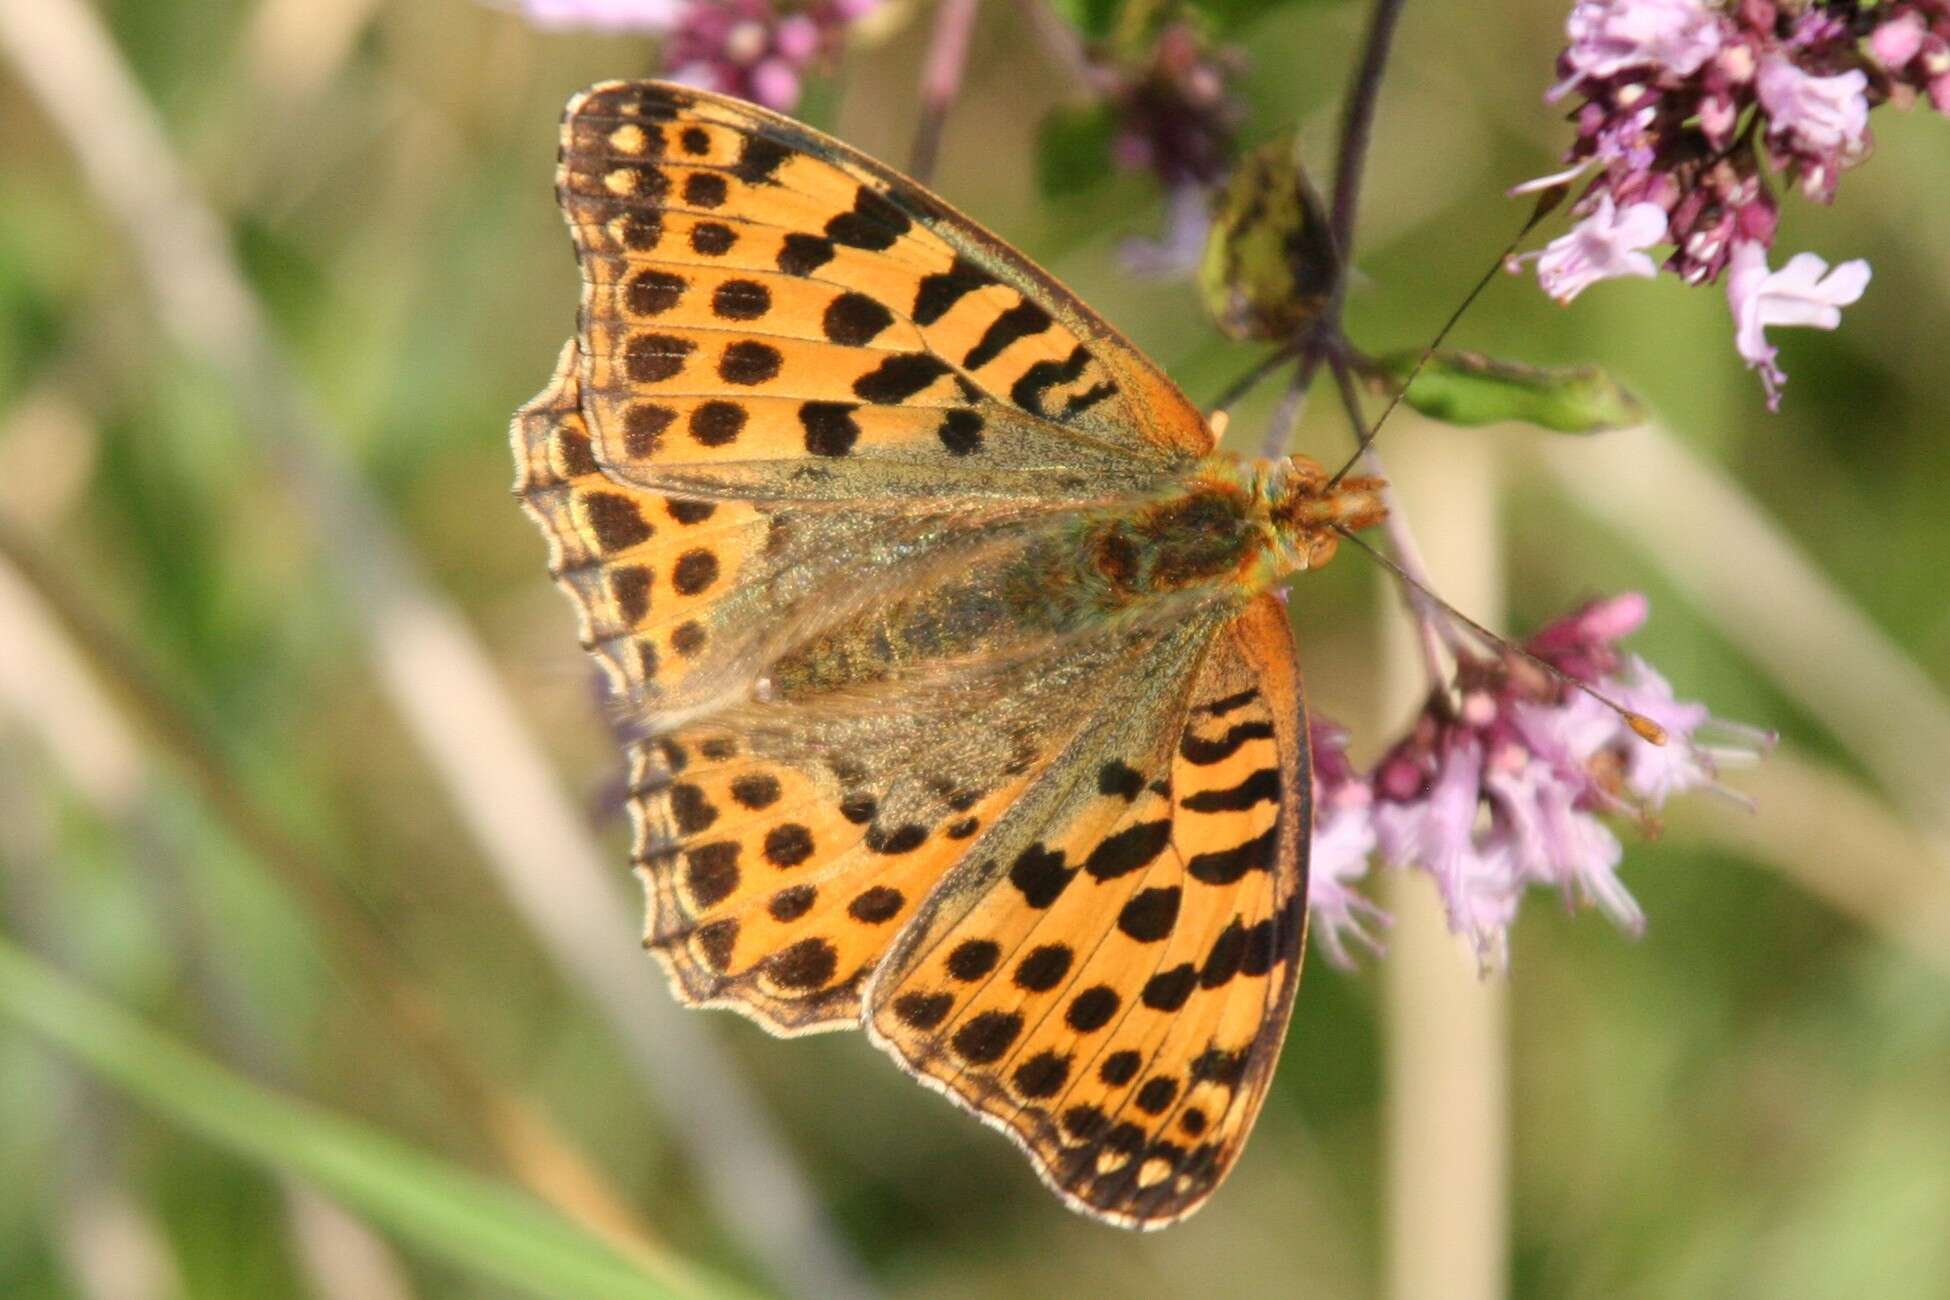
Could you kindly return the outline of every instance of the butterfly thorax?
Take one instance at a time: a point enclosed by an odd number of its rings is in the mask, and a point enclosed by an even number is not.
[[[1206,458],[1178,489],[1145,501],[1095,512],[1080,525],[1079,551],[1091,586],[1099,588],[1112,605],[1137,603],[1203,588],[1241,599],[1249,598],[1289,574],[1319,567],[1334,555],[1341,530],[1369,527],[1384,517],[1380,480],[1363,477],[1332,484],[1318,463],[1303,457],[1245,463],[1231,457]]]

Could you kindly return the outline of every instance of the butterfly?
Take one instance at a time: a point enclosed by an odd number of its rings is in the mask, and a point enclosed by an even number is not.
[[[917,184],[808,127],[736,100],[668,83],[611,81],[573,97],[563,119],[557,188],[583,273],[579,323],[546,389],[513,418],[518,497],[549,539],[551,573],[578,609],[582,643],[605,670],[627,724],[633,862],[647,895],[646,941],[685,1003],[735,1009],[779,1036],[860,1027],[907,1071],[1011,1137],[1069,1206],[1123,1227],[1159,1228],[1199,1208],[1234,1164],[1261,1107],[1287,1027],[1304,951],[1311,784],[1305,708],[1289,622],[1271,584],[1331,556],[1339,532],[1381,517],[1374,480],[1331,481],[1305,458],[1247,464],[1216,453],[1212,427],[1170,380],[1048,274]]]

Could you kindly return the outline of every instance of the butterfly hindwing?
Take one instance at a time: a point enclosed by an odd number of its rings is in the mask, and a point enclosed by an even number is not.
[[[1181,678],[1196,650],[1197,628],[1169,632],[1096,636],[1054,645],[1045,654],[1007,663],[994,692],[903,681],[836,707],[821,698],[783,700],[700,721],[638,747],[633,783],[640,830],[637,858],[651,904],[646,941],[662,958],[686,1000],[741,1010],[778,1033],[858,1025],[861,989],[895,940],[958,862],[1017,857],[1016,840],[1052,805],[1066,799],[1077,765],[1108,739],[1146,721],[1114,710],[1115,683],[1136,677]]]
[[[1309,770],[1284,607],[1262,595],[1210,640],[1209,652],[1159,699],[1144,700],[1164,725],[1080,756],[1067,776],[1069,794],[997,873],[970,857],[903,935],[869,990],[869,1024],[876,1039],[921,1078],[1014,1136],[1052,1186],[1079,1208],[1130,1226],[1163,1226],[1198,1207],[1228,1171],[1256,1118],[1289,1018],[1303,943]]]

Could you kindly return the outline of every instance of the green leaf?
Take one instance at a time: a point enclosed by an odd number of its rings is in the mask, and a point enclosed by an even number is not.
[[[88,1069],[208,1139],[245,1157],[302,1177],[384,1229],[461,1269],[543,1296],[600,1296],[617,1300],[655,1300],[678,1295],[726,1296],[738,1294],[729,1284],[665,1257],[641,1265],[517,1190],[461,1170],[367,1127],[245,1081],[94,995],[6,940],[0,938],[0,1018],[11,1019],[78,1059]]]
[[[1291,339],[1324,312],[1334,292],[1338,264],[1323,207],[1307,176],[1294,140],[1288,138],[1265,144],[1242,159],[1225,184],[1218,201],[1199,270],[1199,284],[1207,308],[1223,332],[1237,339]]]
[[[1547,368],[1502,361],[1469,351],[1440,351],[1432,355],[1405,395],[1406,403],[1427,417],[1455,425],[1474,426],[1510,421],[1524,422],[1563,433],[1590,434],[1641,424],[1646,416],[1640,401],[1597,365]],[[1398,387],[1413,372],[1420,352],[1401,352],[1382,359],[1379,367]]]
[[[1065,106],[1050,110],[1040,128],[1037,155],[1037,178],[1043,196],[1053,199],[1071,196],[1089,188],[1111,172],[1111,144],[1116,128],[1115,116],[1109,105],[1095,104],[1082,107]]]

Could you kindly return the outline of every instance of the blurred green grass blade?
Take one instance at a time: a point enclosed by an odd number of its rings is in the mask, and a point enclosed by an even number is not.
[[[649,1275],[605,1243],[515,1191],[421,1153],[383,1134],[301,1102],[286,1099],[232,1074],[82,988],[8,941],[0,937],[0,1018],[13,1020],[76,1058],[93,1072],[205,1137],[244,1156],[307,1179],[383,1229],[457,1267],[542,1296],[596,1296],[626,1300],[692,1295],[727,1296],[741,1293],[674,1262],[664,1271],[684,1274],[681,1289]]]

